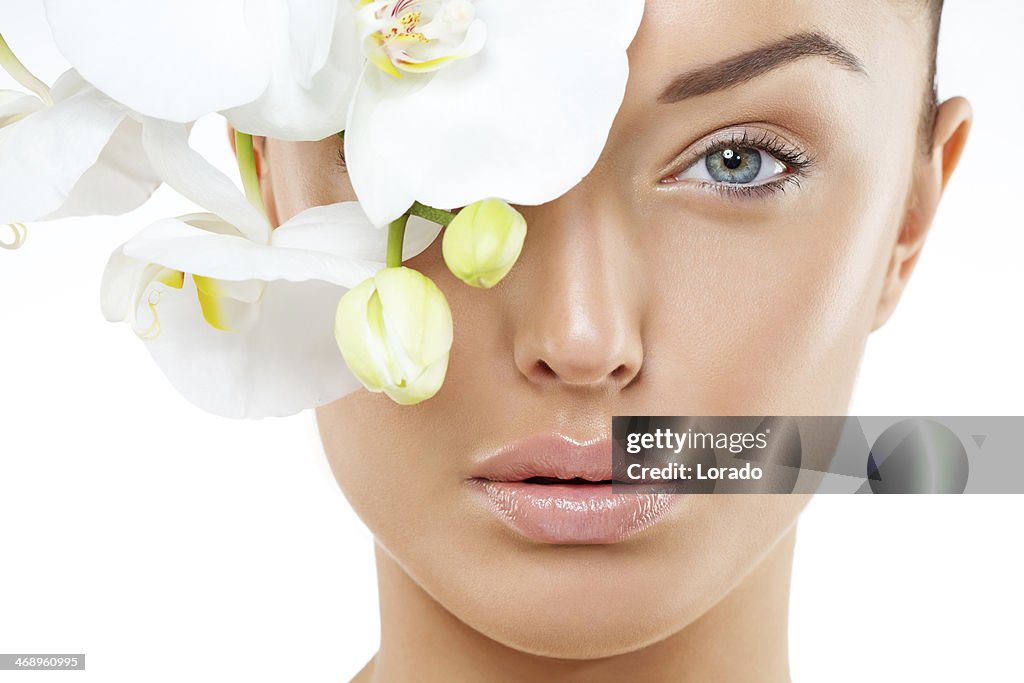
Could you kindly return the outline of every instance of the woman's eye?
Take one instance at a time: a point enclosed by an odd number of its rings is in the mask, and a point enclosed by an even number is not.
[[[786,174],[788,170],[786,165],[767,152],[753,147],[731,147],[706,154],[686,170],[674,176],[673,180],[698,180],[713,183],[722,183],[736,185],[758,184],[775,179]]]

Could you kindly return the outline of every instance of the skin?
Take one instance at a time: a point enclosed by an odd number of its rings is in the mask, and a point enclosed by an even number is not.
[[[439,242],[406,264],[431,277],[449,298],[456,331],[446,383],[434,398],[413,407],[398,406],[382,395],[359,391],[316,412],[325,450],[342,490],[376,538],[382,622],[381,648],[356,681],[788,680],[786,616],[795,524],[806,496],[690,496],[657,525],[618,544],[565,546],[530,542],[502,525],[470,493],[464,479],[479,454],[526,435],[557,431],[583,441],[610,435],[610,415],[845,415],[866,338],[889,318],[911,274],[942,193],[966,139],[972,112],[962,97],[941,104],[929,142],[920,144],[922,90],[905,85],[925,82],[928,27],[924,17],[903,4],[787,1],[761,4],[648,0],[644,21],[630,52],[631,74],[624,103],[594,171],[569,193],[541,207],[520,207],[530,226],[522,256],[510,275],[491,291],[468,288],[446,271]],[[692,181],[665,182],[699,159],[709,136],[739,129],[756,138],[765,131],[796,145],[815,160],[799,183],[777,193],[746,197],[724,195]],[[311,206],[354,199],[333,138],[317,143],[261,142],[261,180],[268,209],[278,223]],[[736,86],[667,105],[658,96],[678,76],[797,32],[815,30],[844,45],[864,66],[861,74],[820,56],[804,57]]]

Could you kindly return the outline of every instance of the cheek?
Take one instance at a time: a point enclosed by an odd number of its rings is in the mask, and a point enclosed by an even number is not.
[[[317,422],[330,466],[343,492],[359,516],[385,546],[403,547],[425,534],[435,539],[439,528],[458,529],[460,520],[447,514],[447,504],[463,478],[456,453],[457,441],[443,425],[449,424],[448,418],[436,410],[420,410],[428,406],[399,406],[383,395],[360,391],[317,410]],[[427,403],[439,404],[442,399],[440,394]]]
[[[756,208],[731,209],[729,215],[688,218],[666,214],[656,234],[663,248],[648,250],[652,257],[650,290],[659,293],[651,305],[644,363],[653,374],[674,377],[661,386],[684,389],[658,399],[664,414],[744,414],[749,415],[844,414],[849,392],[870,327],[887,261],[887,243],[899,218],[898,201],[876,201],[872,209],[847,188],[842,192],[820,188],[814,198],[787,203],[791,210],[758,213]]]

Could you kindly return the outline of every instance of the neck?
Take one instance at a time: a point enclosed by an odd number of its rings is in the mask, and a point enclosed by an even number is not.
[[[420,681],[515,683],[540,680],[586,681],[592,683],[628,680],[682,683],[713,680],[753,680],[775,683],[789,682],[787,630],[789,587],[795,536],[794,526],[752,571],[713,608],[686,627],[655,644],[628,653],[594,660],[568,660],[535,656],[504,646],[467,626],[427,594],[378,544],[376,548],[381,609],[381,644],[379,652],[355,678],[354,683],[396,683]]]

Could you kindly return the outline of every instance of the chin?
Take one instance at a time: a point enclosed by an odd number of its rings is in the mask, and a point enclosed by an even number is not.
[[[702,560],[682,547],[633,546],[629,544],[576,546],[534,545],[514,551],[489,554],[490,559],[465,564],[474,568],[460,573],[457,580],[448,579],[435,586],[424,586],[445,609],[479,633],[509,648],[539,656],[563,659],[595,659],[636,651],[662,640],[695,621],[727,593],[735,577],[727,570],[716,573],[706,557]]]

